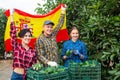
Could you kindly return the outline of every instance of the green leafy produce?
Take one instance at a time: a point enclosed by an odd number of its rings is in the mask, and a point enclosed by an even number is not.
[[[85,67],[95,67],[100,64],[96,61],[94,60],[89,60],[87,61],[86,61],[80,64],[80,66]]]
[[[82,67],[88,67],[89,66],[89,62],[87,61],[85,61],[82,65]]]
[[[49,67],[45,69],[46,74],[50,74],[55,72],[55,67]]]
[[[32,67],[34,70],[39,70],[43,68],[43,65],[39,63],[34,64]]]
[[[56,66],[58,67],[54,66],[43,67],[43,65],[39,63],[37,63],[32,66],[33,70],[34,70],[38,73],[45,74],[57,74],[57,73],[65,71],[66,68],[62,66]]]
[[[57,74],[57,73],[65,71],[65,68],[63,67],[57,67],[51,66],[46,68],[44,69],[46,70],[44,70],[46,74]]]
[[[73,50],[69,50],[69,48],[66,52],[66,56],[70,56],[73,52]]]
[[[90,60],[80,63],[71,62],[71,65],[78,65],[82,67],[95,67],[99,65],[100,65],[100,63],[94,60]]]

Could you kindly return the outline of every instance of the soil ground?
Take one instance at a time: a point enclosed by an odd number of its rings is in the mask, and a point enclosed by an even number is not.
[[[11,75],[12,71],[12,59],[8,59],[6,60],[2,59],[2,61],[0,58],[0,80],[10,80]]]

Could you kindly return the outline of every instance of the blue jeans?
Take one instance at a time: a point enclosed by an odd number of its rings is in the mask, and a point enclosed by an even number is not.
[[[23,77],[23,75],[15,72],[13,71],[12,73],[11,80],[24,80]]]

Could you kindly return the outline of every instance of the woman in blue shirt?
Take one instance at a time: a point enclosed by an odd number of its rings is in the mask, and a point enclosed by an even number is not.
[[[83,42],[79,40],[78,41],[79,36],[79,32],[77,28],[75,27],[73,27],[70,32],[70,35],[71,39],[63,43],[62,54],[62,58],[64,62],[64,66],[67,67],[68,67],[68,66],[71,60],[72,61],[78,63],[85,61],[88,57],[87,54],[87,50],[84,42]]]

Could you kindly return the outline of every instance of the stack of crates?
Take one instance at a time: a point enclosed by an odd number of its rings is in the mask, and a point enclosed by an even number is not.
[[[32,69],[33,68],[29,68],[27,72],[27,80],[69,80],[69,78],[68,69],[67,69],[63,71],[58,73],[46,74],[40,72]],[[61,68],[60,66],[59,68]],[[44,69],[46,69],[45,67]]]
[[[81,64],[79,63],[71,63],[68,68],[70,79],[71,80],[101,80],[101,64],[97,62],[95,63],[98,65],[94,66],[81,66]],[[92,61],[87,61],[90,63],[94,60],[91,60]],[[95,62],[96,61],[94,61],[94,62]]]

